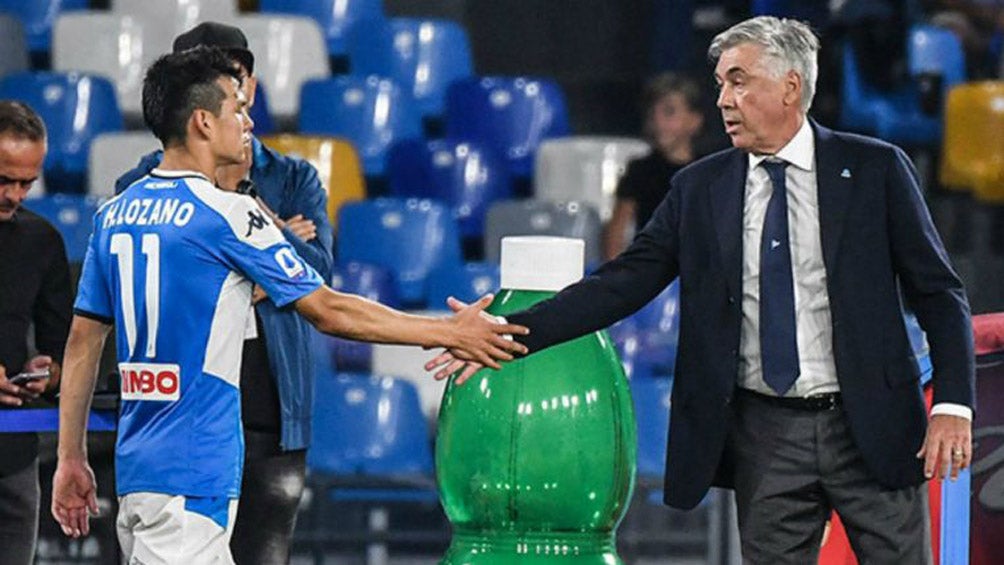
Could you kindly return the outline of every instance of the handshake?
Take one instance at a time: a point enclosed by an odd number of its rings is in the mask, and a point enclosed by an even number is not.
[[[447,304],[455,314],[448,320],[459,328],[456,342],[446,346],[445,350],[424,365],[426,371],[438,370],[433,377],[437,380],[442,380],[455,373],[461,371],[454,383],[459,386],[480,369],[486,366],[496,369],[500,368],[499,361],[509,361],[515,358],[513,354],[524,355],[528,353],[528,348],[513,339],[513,335],[529,335],[529,329],[523,326],[509,324],[502,318],[494,316],[484,311],[492,302],[495,297],[491,294],[486,294],[470,305],[452,297],[448,298]]]

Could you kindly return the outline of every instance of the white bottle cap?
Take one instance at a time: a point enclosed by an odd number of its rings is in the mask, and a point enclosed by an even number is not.
[[[546,236],[511,236],[502,238],[501,247],[501,288],[515,290],[558,291],[582,278],[584,267],[584,241],[580,239]]]

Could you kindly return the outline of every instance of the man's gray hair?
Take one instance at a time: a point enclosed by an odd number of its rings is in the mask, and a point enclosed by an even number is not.
[[[744,43],[751,43],[763,47],[764,65],[774,78],[780,79],[791,69],[802,78],[802,111],[808,112],[813,99],[818,71],[817,54],[820,47],[819,40],[807,24],[791,19],[781,19],[771,16],[759,16],[741,22],[718,34],[713,40],[708,51],[709,58],[716,61],[724,51]]]

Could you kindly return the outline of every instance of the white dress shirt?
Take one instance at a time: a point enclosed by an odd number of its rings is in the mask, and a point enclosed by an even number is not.
[[[748,169],[745,187],[743,219],[742,322],[740,346],[739,386],[768,395],[776,394],[764,381],[760,354],[759,306],[760,244],[765,213],[773,188],[766,170],[759,166],[767,157],[786,161],[785,177],[796,322],[796,334],[800,371],[799,377],[785,396],[798,397],[839,391],[832,344],[833,340],[830,305],[823,257],[819,218],[814,135],[808,120],[804,120],[796,135],[775,155],[748,155]],[[940,403],[932,408],[932,414],[941,413],[972,418],[972,410],[962,404]]]

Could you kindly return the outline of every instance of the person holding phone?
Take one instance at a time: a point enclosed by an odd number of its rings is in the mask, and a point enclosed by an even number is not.
[[[46,220],[21,207],[35,180],[39,177],[46,152],[46,132],[43,122],[31,108],[19,102],[0,101],[0,409],[13,409],[58,388],[61,357],[68,333],[72,303],[72,290],[64,245],[58,232]],[[0,528],[0,553],[4,564],[18,565],[33,563],[39,518],[38,438],[36,433],[5,433],[0,429]],[[28,332],[33,325],[35,354],[29,350]]]

